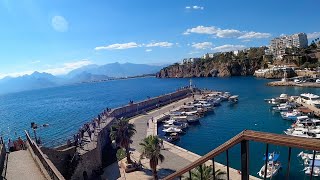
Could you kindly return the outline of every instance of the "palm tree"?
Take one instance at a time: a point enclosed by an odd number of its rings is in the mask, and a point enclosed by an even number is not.
[[[157,165],[159,164],[159,160],[161,162],[163,162],[165,158],[164,157],[161,153],[161,140],[156,136],[151,135],[143,139],[143,140],[140,144],[140,145],[142,148],[141,158],[144,157],[148,158],[150,161],[150,167],[152,170],[153,176],[155,180],[159,179],[158,178],[157,171]]]
[[[212,166],[206,166],[205,164],[201,164],[203,165],[199,166],[193,170],[191,171],[191,179],[190,178],[190,177],[185,179],[189,180],[208,180],[214,179],[213,178],[213,170]],[[226,172],[222,171],[219,169],[214,173],[215,175],[215,179],[218,180],[224,180]]]
[[[115,140],[115,142],[120,148],[124,148],[126,151],[127,162],[132,164],[132,160],[131,160],[129,151],[130,145],[132,142],[132,140],[131,139],[136,132],[135,125],[128,122],[130,121],[122,118],[118,120],[117,121],[113,126],[111,126],[110,138],[113,140]]]

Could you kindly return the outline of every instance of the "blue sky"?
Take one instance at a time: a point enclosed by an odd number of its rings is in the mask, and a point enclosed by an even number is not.
[[[219,1],[209,0],[103,0],[89,1],[59,0],[51,1],[29,0],[0,0],[0,59],[1,63],[0,70],[0,78],[8,75],[15,76],[32,73],[34,70],[56,74],[63,74],[73,69],[89,64],[103,64],[115,62],[122,62],[156,64],[171,63],[179,61],[186,57],[198,57],[207,52],[225,51],[255,46],[268,45],[271,38],[284,34],[291,34],[299,32],[306,32],[310,38],[320,37],[320,26],[319,22],[320,16],[320,1],[316,0],[291,1],[287,0],[250,1],[230,0]]]

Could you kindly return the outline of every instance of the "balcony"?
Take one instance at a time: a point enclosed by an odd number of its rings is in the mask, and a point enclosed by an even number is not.
[[[216,169],[215,164],[215,158],[220,155],[225,153],[226,161],[226,179],[230,180],[230,173],[229,169],[231,169],[229,165],[230,160],[229,155],[229,150],[235,146],[240,144],[240,162],[241,168],[239,172],[242,180],[247,180],[252,179],[249,173],[256,174],[256,172],[250,172],[249,167],[250,160],[249,155],[249,146],[250,142],[261,143],[265,146],[265,150],[262,154],[268,155],[271,151],[269,145],[281,146],[287,148],[288,154],[286,165],[282,167],[285,171],[285,179],[290,179],[290,164],[292,156],[292,149],[295,148],[313,151],[313,160],[316,156],[316,151],[320,151],[320,141],[317,139],[309,139],[277,134],[255,131],[249,130],[245,130],[240,133],[210,152],[206,154],[191,164],[171,174],[164,179],[166,180],[181,179],[182,177],[192,179],[191,177],[192,171],[196,168],[201,169],[203,164],[210,164],[213,170],[212,180],[216,178],[214,174]],[[312,161],[311,166],[311,173],[309,177],[312,180],[315,165],[314,161]],[[265,158],[265,173],[267,170],[268,158]],[[199,171],[201,174],[200,179],[204,179],[202,172],[204,171]],[[267,172],[262,179],[266,179]],[[255,156],[253,160],[257,160]],[[293,157],[297,158],[295,155]]]

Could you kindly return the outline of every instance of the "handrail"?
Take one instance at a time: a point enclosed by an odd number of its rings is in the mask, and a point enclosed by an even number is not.
[[[250,141],[254,141],[264,143],[290,147],[306,149],[307,150],[313,150],[320,151],[320,141],[316,139],[309,139],[298,137],[296,137],[271,133],[254,131],[250,130],[245,130],[240,133],[224,143],[192,163],[181,169],[175,172],[164,178],[164,180],[171,180],[184,174],[197,167],[214,158],[223,152],[229,149],[238,144],[242,141],[246,140]]]
[[[32,140],[27,131],[25,131],[26,136],[31,148],[34,153],[39,159],[41,163],[42,164],[49,175],[53,180],[63,180],[65,179],[62,175],[53,164],[50,160],[48,160],[36,143]]]

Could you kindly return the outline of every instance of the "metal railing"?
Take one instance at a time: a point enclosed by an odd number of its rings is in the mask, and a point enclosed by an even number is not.
[[[215,149],[200,158],[189,165],[175,172],[164,178],[166,180],[172,180],[177,178],[181,178],[183,174],[189,173],[190,178],[191,180],[191,170],[198,167],[200,168],[204,164],[208,161],[212,161],[213,171],[214,174],[215,170],[214,158],[221,154],[221,153],[226,152],[227,164],[227,171],[226,175],[228,180],[229,180],[229,155],[228,150],[238,144],[240,144],[241,148],[241,180],[249,180],[249,142],[253,141],[267,144],[266,145],[266,156],[269,152],[269,144],[288,147],[288,164],[287,168],[286,179],[290,179],[290,170],[291,152],[292,148],[299,148],[307,150],[313,150],[313,157],[315,157],[316,151],[320,151],[320,141],[317,139],[309,139],[278,134],[262,132],[247,130],[243,131]],[[311,180],[313,177],[314,161],[313,160],[310,178]],[[265,167],[267,167],[268,158],[266,158]],[[266,172],[263,178],[266,179]],[[215,179],[215,175],[213,174],[213,179]]]

